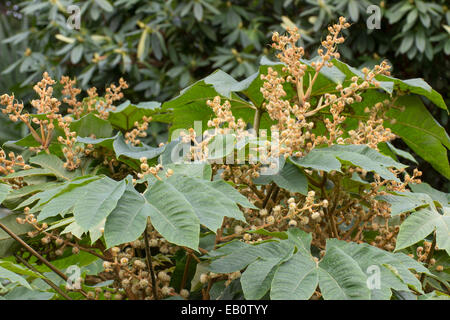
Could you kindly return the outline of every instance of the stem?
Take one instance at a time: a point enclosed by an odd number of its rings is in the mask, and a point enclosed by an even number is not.
[[[253,128],[255,131],[256,136],[259,136],[260,121],[261,121],[262,110],[259,108],[258,107],[255,111],[254,119],[253,124]]]
[[[276,186],[275,183],[272,183],[269,188],[265,197],[262,204],[262,208],[266,208],[267,203],[270,198],[275,187]]]
[[[43,142],[41,138],[37,133],[34,128],[33,128],[29,122],[24,122],[27,126],[29,128],[30,132],[37,142],[39,142],[42,146]]]
[[[430,250],[427,256],[427,258],[425,262],[425,267],[428,268],[431,260],[434,253],[435,248],[436,244],[436,232],[433,233],[433,238]],[[425,273],[422,273],[421,278],[420,276],[420,281],[422,284],[423,285],[425,278]]]
[[[48,284],[51,287],[61,296],[67,300],[74,300],[63,291],[55,284],[50,280],[47,278],[39,271],[30,264],[24,259],[18,255],[16,253],[15,258],[23,264],[28,268],[33,271],[33,272],[38,273],[43,276],[42,280]]]
[[[188,253],[187,256],[184,271],[180,287],[180,291],[184,289],[187,280],[189,269],[189,268],[191,260],[191,253]]]
[[[150,275],[152,284],[152,288],[155,301],[156,300],[158,300],[156,286],[156,280],[154,271],[152,263],[150,248],[149,244],[148,233],[148,225],[145,229],[144,233],[145,247],[146,255],[147,265],[150,271]]]
[[[334,217],[334,213],[337,206],[337,203],[339,199],[340,188],[339,179],[336,185],[336,191],[333,203],[333,206],[331,210],[328,210],[328,208],[324,208],[327,210],[325,210],[329,219],[332,233],[332,235],[333,233],[335,238],[339,239],[339,234]],[[326,198],[325,184],[326,184],[327,177],[327,173],[325,172],[324,171],[323,178],[321,185],[321,190],[322,196]]]
[[[15,240],[18,242],[28,251],[53,271],[60,277],[65,281],[67,281],[68,277],[37,252],[26,243],[19,237],[11,231],[11,230],[1,223],[0,224],[0,228],[2,229],[7,233]]]
[[[217,247],[217,243],[218,244],[223,234],[223,230],[226,224],[226,221],[224,216],[222,224],[220,230],[219,228],[216,234],[214,245],[214,249],[218,248]]]

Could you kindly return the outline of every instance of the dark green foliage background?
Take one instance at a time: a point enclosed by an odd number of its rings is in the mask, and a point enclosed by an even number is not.
[[[450,75],[450,12],[443,0],[428,1],[322,0],[221,1],[217,0],[167,1],[124,0],[50,1],[36,0],[19,2],[3,1],[0,5],[0,71],[0,94],[13,91],[17,98],[27,102],[32,95],[32,86],[46,70],[55,78],[65,75],[76,77],[83,88],[95,86],[101,89],[123,76],[131,86],[124,94],[134,103],[151,100],[166,101],[177,95],[179,90],[219,68],[240,80],[256,72],[259,60],[264,55],[271,56],[270,36],[273,31],[283,32],[286,24],[293,23],[301,29],[303,46],[312,55],[326,32],[326,26],[343,14],[354,24],[347,33],[347,41],[339,48],[342,60],[354,66],[364,67],[388,59],[393,66],[393,76],[400,78],[423,78],[443,96],[448,106],[450,101],[448,90]],[[436,188],[445,191],[450,190],[450,183],[422,160],[419,168],[425,172],[425,180]],[[0,141],[18,139],[26,133],[24,129],[3,121],[3,114],[0,126]],[[371,3],[381,6],[381,30],[369,30],[366,25],[367,14],[366,9]],[[70,14],[61,10],[74,3],[81,8],[81,30],[67,29],[66,22]],[[443,127],[448,127],[448,113],[429,104],[430,110]],[[150,143],[165,139],[165,125],[151,127]],[[404,149],[408,148],[399,140],[396,145]],[[31,55],[24,55],[28,47],[31,51]],[[102,57],[98,63],[92,60],[96,57]]]

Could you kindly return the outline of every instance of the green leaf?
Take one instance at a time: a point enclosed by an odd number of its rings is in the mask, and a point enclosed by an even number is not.
[[[88,137],[77,137],[77,141],[82,143],[95,145],[104,147],[108,149],[113,150],[113,144],[116,139],[118,139],[121,134],[122,133],[117,133],[115,136],[106,138],[102,138],[96,139]]]
[[[351,18],[353,22],[357,22],[359,18],[359,11],[358,2],[354,0],[350,0],[348,3],[348,9],[350,14],[350,18]]]
[[[28,224],[24,224],[22,225],[17,223],[16,220],[17,217],[22,217],[21,215],[15,214],[10,214],[0,219],[0,222],[7,227],[14,233],[20,237],[25,236],[28,231],[35,230],[32,226]],[[13,255],[21,246],[13,239],[2,229],[0,229],[0,258],[1,258]]]
[[[229,273],[246,268],[241,277],[241,282],[244,293],[246,299],[261,299],[270,288],[270,298],[275,299],[309,299],[319,285],[324,299],[391,299],[392,289],[408,291],[410,287],[422,293],[421,284],[412,271],[430,274],[428,270],[419,263],[403,253],[392,253],[364,243],[360,244],[333,239],[327,240],[326,253],[320,262],[310,254],[311,235],[299,229],[288,229],[288,240],[262,242],[256,245],[245,244],[239,241],[233,241],[213,251],[209,252],[207,257],[213,260],[208,268],[213,272],[220,273]],[[293,244],[297,250],[293,255]]]
[[[116,128],[124,131],[128,131],[132,129],[136,121],[141,122],[143,117],[146,116],[148,117],[153,115],[159,111],[161,106],[160,102],[153,101],[147,102],[143,102],[136,104],[132,104],[129,100],[119,105],[114,111],[110,111],[108,120],[112,126]]]
[[[251,203],[250,204],[249,200],[238,191],[229,184],[223,180],[218,180],[214,181],[208,182],[210,185],[223,194],[231,200],[244,207],[253,209],[257,209],[258,208]]]
[[[377,151],[365,145],[332,145],[334,146],[323,148],[318,148],[314,149],[305,156],[300,158],[290,157],[291,162],[300,167],[307,167],[318,170],[322,170],[329,172],[333,170],[340,171],[341,167],[341,163],[350,163],[353,165],[358,166],[367,171],[375,172],[385,179],[399,181],[397,177],[387,169],[391,167],[400,168],[405,168],[406,166],[395,161],[391,158],[383,155]]]
[[[8,270],[0,266],[0,278],[6,279],[12,282],[13,283],[17,283],[29,289],[32,289],[28,282],[22,277],[14,272]]]
[[[244,121],[248,122],[253,120],[254,110],[251,109],[252,106],[233,92],[233,88],[238,82],[229,75],[221,70],[218,70],[207,77],[197,82],[181,91],[179,96],[162,104],[162,111],[173,113],[173,122],[169,134],[173,139],[178,137],[175,130],[179,129],[198,128],[193,124],[197,121],[201,121],[202,128],[207,128],[207,122],[211,119],[214,114],[211,108],[206,104],[207,100],[212,100],[217,96],[223,98],[222,103],[226,100],[230,101],[233,113],[236,118],[242,117]],[[197,134],[202,134],[202,131]]]
[[[69,171],[65,169],[63,161],[56,156],[51,154],[40,154],[29,159],[29,163],[36,164],[47,170],[51,172],[58,178],[65,180],[70,180],[80,175],[78,171]]]
[[[426,44],[426,36],[423,30],[424,29],[419,29],[416,34],[415,37],[415,43],[417,48],[420,52],[424,52]]]
[[[5,300],[49,300],[56,294],[52,292],[44,292],[36,290],[32,290],[30,286],[30,288],[26,287],[15,287],[14,289],[9,292],[4,296]]]
[[[206,163],[191,163],[183,164],[171,163],[164,166],[165,168],[173,170],[174,174],[179,174],[201,179],[206,180],[211,180],[212,170],[210,165]]]
[[[138,160],[142,157],[146,157],[149,160],[155,158],[161,154],[164,150],[166,146],[159,147],[157,148],[145,145],[141,147],[137,147],[126,143],[122,135],[121,135],[113,141],[113,147],[117,158],[124,156],[133,159]]]
[[[391,108],[386,112],[386,117],[396,119],[395,123],[385,122],[385,127],[391,128],[394,133],[400,136],[413,151],[433,166],[438,171],[446,177],[450,179],[450,168],[447,156],[447,148],[450,148],[450,138],[443,127],[440,126],[423,104],[419,98],[410,95],[401,97],[394,103],[398,106],[405,106],[405,111],[398,110],[397,108]]]
[[[197,21],[201,21],[203,17],[203,9],[202,5],[198,2],[197,1],[194,5],[194,15],[197,20]]]
[[[279,163],[279,171],[274,175],[260,175],[260,177],[254,180],[254,184],[269,184],[273,182],[281,188],[291,192],[294,192],[306,195],[308,191],[308,181],[302,170],[298,167],[288,162],[284,163],[286,162],[282,156]]]
[[[39,274],[29,269],[23,267],[10,261],[4,261],[0,260],[0,267],[1,267],[17,274],[26,276],[34,278],[42,278],[42,275]]]
[[[203,180],[174,174],[165,181],[175,187],[191,205],[199,219],[200,223],[215,233],[221,226],[225,216],[230,217],[245,222],[243,214],[239,209],[236,204],[222,193],[214,188],[211,184]]]
[[[72,64],[77,64],[81,59],[82,58],[83,50],[84,49],[82,44],[79,44],[72,49],[70,57],[71,59]]]
[[[319,285],[324,299],[329,300],[334,300],[361,299],[365,300],[370,299],[370,291],[366,283],[367,278],[365,274],[361,269],[355,260],[338,247],[327,248],[326,254],[319,264]]]
[[[63,194],[67,192],[71,191],[75,188],[82,186],[95,180],[101,178],[101,176],[88,176],[84,177],[75,178],[74,180],[56,184],[54,183],[49,185],[40,192],[33,195],[21,203],[15,210],[23,208],[26,206],[30,206],[39,200],[31,210],[30,212],[33,213],[40,211],[42,209],[41,206],[46,204],[55,197]]]
[[[419,207],[429,205],[432,201],[426,194],[405,192],[406,193],[400,193],[397,195],[390,194],[386,195],[381,195],[376,197],[377,200],[381,200],[387,202],[391,205],[391,216],[394,216],[403,213],[407,212],[412,211]]]
[[[394,146],[389,142],[387,142],[387,145],[391,151],[395,153],[396,155],[409,160],[416,164],[418,164],[418,163],[414,157],[409,153],[403,150],[399,149]]]
[[[178,190],[170,184],[159,180],[154,184],[144,193],[144,197],[151,206],[152,210],[150,212],[151,222],[154,227],[167,241],[181,246],[185,246],[197,251],[199,243],[200,222],[192,206]]]
[[[420,282],[410,270],[411,269],[417,272],[422,272],[429,273],[427,269],[420,263],[414,260],[408,256],[402,253],[392,253],[364,243],[360,244],[332,239],[327,241],[327,249],[333,246],[339,248],[356,261],[362,271],[366,274],[367,278],[366,285],[370,283],[373,287],[371,289],[371,299],[383,299],[388,300],[392,295],[392,289],[409,291],[408,286],[411,286],[420,292],[421,288]],[[377,275],[374,271],[378,272],[378,279],[371,283],[371,277]]]
[[[450,205],[450,194],[442,192],[433,188],[428,184],[424,182],[423,182],[419,184],[409,184],[409,186],[412,190],[413,192],[418,193],[424,193],[429,195],[434,201],[438,201],[442,206],[448,206],[449,203]]]
[[[108,0],[95,0],[95,3],[101,8],[105,11],[110,12],[112,12],[114,8],[109,2]]]
[[[131,183],[129,183],[114,209],[108,216],[105,225],[105,240],[108,248],[121,244],[136,240],[144,232],[148,218],[152,209],[143,196],[135,190]]]
[[[272,281],[270,296],[272,300],[307,300],[312,296],[318,285],[318,271],[316,263],[312,258],[312,256],[299,251],[290,259],[279,266]]]
[[[85,186],[102,177],[98,176],[96,177],[90,177],[77,179],[36,194],[31,197],[22,203],[19,207],[23,207],[27,205],[32,204],[39,199],[36,205],[29,211],[32,213],[40,212],[37,218],[40,221],[60,214],[63,216],[69,212],[79,201],[81,201],[88,191]]]
[[[108,217],[111,212],[116,206],[118,201],[121,197],[125,190],[126,185],[124,180],[118,182],[106,177],[88,184],[82,188],[85,193],[84,197],[77,202],[73,210],[74,217],[77,223],[83,230],[87,231],[96,226],[104,219]]]
[[[247,300],[258,300],[262,298],[269,290],[276,270],[276,266],[280,263],[280,259],[275,258],[271,259],[258,259],[250,264],[242,275],[241,278],[241,283],[244,295]]]
[[[436,231],[436,243],[440,249],[446,250],[449,255],[450,253],[450,216],[440,214],[431,208],[424,208],[412,213],[402,224],[401,223],[396,245],[396,251],[406,248],[422,240],[434,231]]]
[[[82,137],[90,137],[93,135],[97,138],[106,138],[111,137],[112,133],[113,133],[113,129],[109,121],[101,119],[92,113],[89,113],[79,119],[72,122],[70,126],[71,131],[77,132],[77,136]]]
[[[34,168],[27,170],[23,170],[17,171],[6,176],[1,178],[2,179],[6,180],[7,179],[22,177],[41,176],[46,176],[50,175],[53,176],[55,175],[53,171],[48,169]]]
[[[1,183],[0,186],[0,204],[2,204],[4,200],[5,200],[12,189],[9,185]]]

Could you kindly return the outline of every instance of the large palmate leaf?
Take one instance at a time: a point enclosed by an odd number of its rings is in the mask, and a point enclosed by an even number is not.
[[[410,214],[410,215],[400,226],[400,230],[397,238],[396,247],[397,251],[410,246],[422,240],[434,231],[436,231],[436,243],[439,248],[445,250],[450,254],[450,217],[446,211],[442,216],[434,207],[429,207],[427,208],[423,208]]]
[[[430,273],[422,265],[404,254],[398,253],[394,254],[366,244],[359,244],[332,239],[327,240],[325,256],[320,261],[312,256],[310,251],[311,235],[297,229],[291,229],[287,232],[288,240],[270,241],[255,245],[233,242],[218,249],[208,255],[213,259],[209,267],[211,271],[218,273],[228,273],[245,269],[241,278],[242,287],[246,299],[261,299],[269,290],[271,299],[309,299],[319,285],[323,298],[332,300],[341,299],[391,299],[392,289],[409,291],[409,285],[421,293],[421,284],[411,271]],[[296,252],[292,251],[295,246]]]
[[[243,207],[255,209],[257,208],[244,196],[238,191],[229,184],[223,180],[216,180],[214,181],[209,181],[208,184],[223,194],[231,200],[236,203]]]
[[[385,179],[399,181],[398,179],[388,168],[392,167],[399,168],[405,168],[406,166],[393,160],[392,158],[385,156],[373,149],[372,149],[365,145],[333,145],[330,147],[314,149],[305,156],[300,158],[294,157],[290,158],[291,162],[298,166],[329,172],[333,170],[340,171],[342,165],[348,163],[358,166],[367,171],[375,172]]]
[[[165,181],[177,189],[191,205],[199,219],[200,223],[215,233],[221,226],[225,216],[246,222],[243,214],[239,209],[234,201],[230,199],[224,194],[216,189],[207,181],[180,175],[173,175]]]
[[[70,212],[73,212],[76,224],[84,232],[91,231],[91,239],[98,239],[101,235],[99,232],[105,222],[106,217],[111,213],[125,189],[125,180],[117,182],[107,177],[96,176],[92,177],[79,178],[56,187],[36,194],[25,201],[25,204],[32,204],[38,200],[37,204],[32,208],[31,212],[39,212],[38,219],[41,221],[51,217],[59,215],[64,216]],[[25,205],[22,202],[21,206]]]
[[[158,211],[149,213],[153,226],[169,241],[181,245],[187,246],[197,250],[199,238],[198,232],[200,223],[215,233],[221,226],[225,216],[246,222],[245,219],[237,204],[246,207],[255,208],[247,199],[231,186],[222,180],[214,181],[205,180],[202,166],[195,165],[196,168],[200,168],[202,173],[198,175],[185,175],[182,170],[167,178],[162,176],[159,180],[153,179],[144,195],[149,204],[155,207]],[[168,200],[172,201],[172,206],[167,205]]]
[[[237,206],[236,201],[251,207],[251,203],[245,203],[239,196],[247,200],[236,191],[237,195],[229,192],[229,188],[225,188],[219,181],[213,182],[179,174],[175,174],[164,181],[151,186],[144,197],[129,184],[119,200],[116,207],[107,218],[105,228],[105,239],[109,247],[137,239],[144,232],[146,218],[149,216],[155,229],[171,242],[197,249],[192,238],[198,238],[197,230],[199,224],[204,225],[214,232],[219,229],[225,216],[245,221],[242,213]],[[163,196],[165,192],[172,192],[174,206],[173,210],[166,206],[167,198]],[[181,208],[175,205],[187,204],[186,202],[190,205],[183,211],[176,211]],[[191,219],[193,211],[197,219]],[[234,192],[235,189],[229,186]]]

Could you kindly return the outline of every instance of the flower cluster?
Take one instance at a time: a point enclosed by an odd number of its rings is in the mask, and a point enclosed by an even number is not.
[[[26,125],[34,139],[40,144],[29,149],[36,152],[44,151],[50,154],[49,147],[54,138],[64,146],[62,150],[66,160],[64,165],[66,169],[73,170],[79,167],[83,157],[91,153],[93,145],[88,145],[84,147],[77,144],[76,132],[71,129],[71,123],[88,113],[92,113],[101,118],[108,119],[110,110],[116,110],[112,103],[123,98],[122,90],[128,88],[127,83],[121,78],[118,86],[113,84],[106,89],[105,97],[99,97],[96,88],[92,88],[87,91],[88,97],[82,101],[78,101],[77,96],[81,93],[80,89],[74,87],[76,81],[64,76],[59,80],[63,87],[61,91],[63,97],[62,102],[68,105],[67,115],[63,115],[60,111],[61,103],[57,98],[53,97],[55,81],[45,72],[42,80],[33,87],[39,98],[31,101],[31,106],[37,111],[31,114],[25,110],[23,103],[17,102],[13,95],[4,94],[0,98],[0,104],[5,105],[1,112],[9,115],[10,119],[15,122],[20,121]],[[126,134],[127,141],[137,144],[141,143],[137,137],[145,137],[148,123],[151,119],[144,117],[143,124],[136,124],[137,128]],[[64,132],[61,136],[55,136],[56,130]]]
[[[148,129],[149,122],[153,119],[150,117],[143,116],[142,121],[141,123],[137,121],[133,124],[136,128],[130,131],[125,133],[125,139],[126,143],[130,143],[134,145],[138,145],[142,142],[137,138],[142,138],[147,136],[146,130]]]

